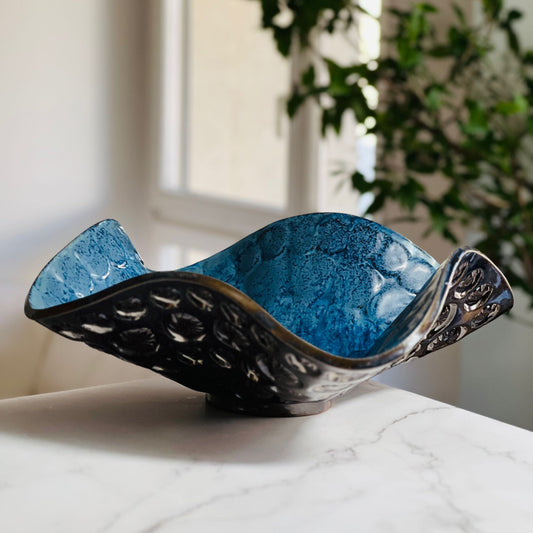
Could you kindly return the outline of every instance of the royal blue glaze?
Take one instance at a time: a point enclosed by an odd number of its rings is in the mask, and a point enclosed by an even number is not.
[[[280,220],[248,236],[227,249],[182,270],[211,276],[236,287],[254,300],[291,332],[321,349],[345,357],[363,357],[382,333],[419,292],[438,267],[434,259],[402,236],[368,220],[344,214],[330,213],[317,213]],[[116,221],[106,220],[90,228],[59,253],[43,270],[30,290],[29,303],[34,309],[41,309],[82,298],[126,280],[148,272],[124,231]]]

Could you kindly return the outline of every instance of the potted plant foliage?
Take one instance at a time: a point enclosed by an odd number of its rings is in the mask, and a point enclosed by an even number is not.
[[[387,205],[396,204],[409,220],[429,220],[430,230],[437,232],[450,241],[457,242],[456,227],[467,226],[476,236],[470,244],[490,256],[502,269],[512,285],[525,291],[533,308],[533,51],[523,50],[514,25],[523,16],[519,10],[505,8],[503,0],[482,0],[480,16],[475,20],[458,5],[453,6],[453,16],[448,28],[438,27],[438,7],[432,2],[416,3],[405,9],[390,9],[384,37],[385,51],[378,61],[359,62],[355,54],[352,62],[341,64],[312,46],[320,33],[350,32],[357,24],[358,14],[365,10],[354,0],[288,1],[261,0],[263,27],[271,30],[280,53],[288,57],[295,40],[301,48],[313,47],[312,62],[294,86],[288,102],[288,112],[292,117],[305,101],[312,99],[321,107],[323,133],[330,129],[339,132],[344,113],[353,113],[359,125],[366,125],[366,132],[378,135],[379,150],[374,177],[367,176],[354,167],[350,173],[351,183],[358,192],[373,194],[373,200],[364,214],[369,215],[380,212]],[[379,105],[372,105],[366,96],[365,84],[379,89]],[[437,176],[441,185],[437,194],[433,183]],[[290,16],[280,19],[282,11]]]

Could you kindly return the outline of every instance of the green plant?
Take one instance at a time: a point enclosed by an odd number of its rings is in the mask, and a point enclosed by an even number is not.
[[[362,193],[371,192],[374,199],[365,214],[377,213],[390,203],[398,204],[408,220],[430,220],[430,229],[457,243],[456,228],[461,225],[473,228],[479,237],[473,245],[491,257],[502,269],[512,284],[524,290],[533,301],[533,51],[523,50],[514,25],[522,16],[521,11],[505,9],[503,0],[483,0],[480,20],[474,24],[458,5],[453,6],[453,20],[447,28],[436,27],[438,8],[432,3],[417,3],[404,10],[390,9],[391,32],[385,38],[387,52],[378,61],[339,63],[313,47],[316,34],[345,32],[356,26],[358,13],[363,11],[356,1],[344,0],[287,0],[282,7],[289,15],[283,24],[279,22],[282,9],[278,0],[261,0],[264,27],[272,30],[279,52],[287,57],[295,38],[301,47],[312,49],[312,62],[294,87],[288,103],[288,112],[292,117],[306,100],[313,99],[321,108],[323,133],[330,128],[339,133],[344,113],[354,113],[357,122],[380,139],[380,151],[374,179],[364,175],[354,168],[350,176],[353,187]],[[362,89],[367,83],[379,89],[379,104],[373,107]],[[503,44],[496,49],[495,44],[499,34]],[[435,182],[438,178],[440,184],[436,193]]]

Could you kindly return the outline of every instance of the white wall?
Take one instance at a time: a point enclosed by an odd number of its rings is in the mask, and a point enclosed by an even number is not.
[[[0,0],[0,250],[2,265],[0,273],[1,306],[0,321],[0,397],[65,387],[84,382],[111,380],[124,370],[123,363],[52,335],[23,316],[22,310],[25,294],[39,270],[58,249],[88,226],[102,218],[111,217],[119,219],[142,250],[147,245],[146,226],[147,121],[146,68],[148,3],[141,0]],[[96,362],[105,359],[104,368]]]

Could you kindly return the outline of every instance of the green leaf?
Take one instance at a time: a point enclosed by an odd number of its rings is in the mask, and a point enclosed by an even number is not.
[[[506,116],[519,113],[526,113],[529,108],[529,104],[527,100],[524,96],[517,94],[512,101],[506,101],[498,102],[495,107],[495,111],[501,114]]]
[[[280,12],[279,4],[278,0],[261,0],[262,14],[262,26],[265,28],[271,28],[273,25],[273,20]]]
[[[355,117],[360,124],[363,124],[367,118],[375,116],[373,112],[369,107],[366,99],[362,93],[358,94],[351,95],[351,103],[350,107],[354,112]]]
[[[526,97],[518,93],[514,96],[514,101],[517,106],[518,111],[516,112],[522,113],[526,113],[529,109],[529,103]]]
[[[344,68],[339,65],[334,61],[330,59],[326,59],[325,62],[327,66],[330,80],[329,84],[329,88],[328,92],[332,95],[345,95],[350,93],[350,87],[346,80],[349,75],[345,68]]]
[[[469,49],[470,42],[469,29],[461,30],[455,27],[451,27],[448,32],[448,37],[450,49],[452,53],[456,58],[460,58],[464,56],[465,51]]]
[[[505,28],[507,34],[509,46],[512,51],[516,54],[518,55],[520,52],[520,45],[518,37],[510,25],[509,25]]]
[[[527,120],[527,127],[529,135],[533,136],[533,117],[529,116]]]
[[[315,78],[315,70],[314,66],[311,65],[302,75],[302,84],[305,86],[310,87],[314,86]]]
[[[419,38],[423,30],[423,24],[424,20],[420,13],[415,10],[409,19],[407,30],[408,39],[410,43],[415,43]]]
[[[361,193],[370,192],[374,187],[373,182],[368,181],[364,175],[360,171],[355,171],[351,176],[351,180],[353,188]]]
[[[451,230],[448,226],[442,230],[442,234],[444,238],[456,245],[458,245],[459,241],[457,237]]]
[[[430,144],[415,142],[405,147],[405,162],[408,169],[423,174],[430,174],[435,172],[438,170],[440,161],[440,155]]]
[[[495,107],[495,110],[499,113],[503,115],[512,115],[512,114],[517,112],[516,105],[514,102],[498,102]]]
[[[396,8],[392,7],[388,9],[388,12],[395,17],[400,20],[404,19],[408,19],[410,15],[410,11],[408,10],[403,10]]]
[[[365,15],[370,17],[375,20],[378,20],[378,18],[376,17],[367,10],[362,7],[363,6],[357,5],[355,7],[356,11],[358,11],[364,14]]]
[[[425,2],[427,3],[420,3],[415,6],[415,10],[418,10],[422,12],[429,13],[434,13],[438,12],[438,9],[432,4]]]
[[[489,127],[485,109],[479,102],[470,100],[466,102],[469,113],[469,117],[468,122],[464,125],[463,130],[468,134],[476,136],[483,136],[487,134]]]
[[[467,24],[464,12],[455,2],[452,6],[455,13],[460,23],[464,26]]]
[[[463,211],[465,208],[468,212],[468,208],[463,202],[460,195],[460,191],[456,185],[452,185],[448,191],[442,196],[443,203],[451,208]]]
[[[436,111],[441,107],[442,103],[442,86],[435,85],[430,87],[426,94],[426,103],[428,107],[431,111]]]
[[[453,49],[449,46],[446,44],[441,44],[435,46],[429,50],[428,51],[429,55],[435,58],[445,58],[454,55]]]
[[[444,211],[444,206],[436,202],[428,206],[432,228],[437,232],[443,235],[448,226],[449,220]]]
[[[520,11],[515,9],[511,9],[508,13],[507,17],[507,21],[509,22],[521,19],[523,18],[523,13]]]
[[[407,209],[412,212],[418,203],[420,199],[420,195],[424,193],[425,189],[423,185],[412,177],[409,176],[406,182],[399,187],[397,193],[397,198],[400,204]]]
[[[376,196],[370,206],[366,209],[366,214],[371,214],[375,213],[383,208],[387,199],[388,199],[388,195],[382,192],[381,192],[376,195]]]
[[[287,57],[289,56],[292,42],[292,27],[283,28],[277,27],[273,27],[274,36],[278,50],[282,56]]]
[[[345,107],[334,106],[330,108],[323,109],[322,116],[322,124],[321,129],[323,136],[326,133],[328,126],[332,127],[337,135],[339,135],[341,131],[342,123],[342,118],[343,114],[346,109]]]
[[[412,46],[408,39],[399,39],[397,43],[398,57],[398,62],[400,67],[408,70],[418,65],[422,62],[422,57],[421,52]]]
[[[497,19],[503,7],[503,0],[482,0],[484,12],[492,19]]]
[[[529,50],[525,52],[522,58],[522,62],[527,65],[532,65],[533,63],[533,50]]]
[[[305,96],[297,92],[293,92],[289,98],[287,102],[287,112],[290,118],[294,117],[297,111],[304,102],[306,98]]]
[[[429,22],[427,19],[427,14],[437,12],[437,9],[433,5],[426,3],[421,3],[414,6],[409,15],[406,28],[408,41],[412,44],[414,44],[429,33],[431,27]]]

